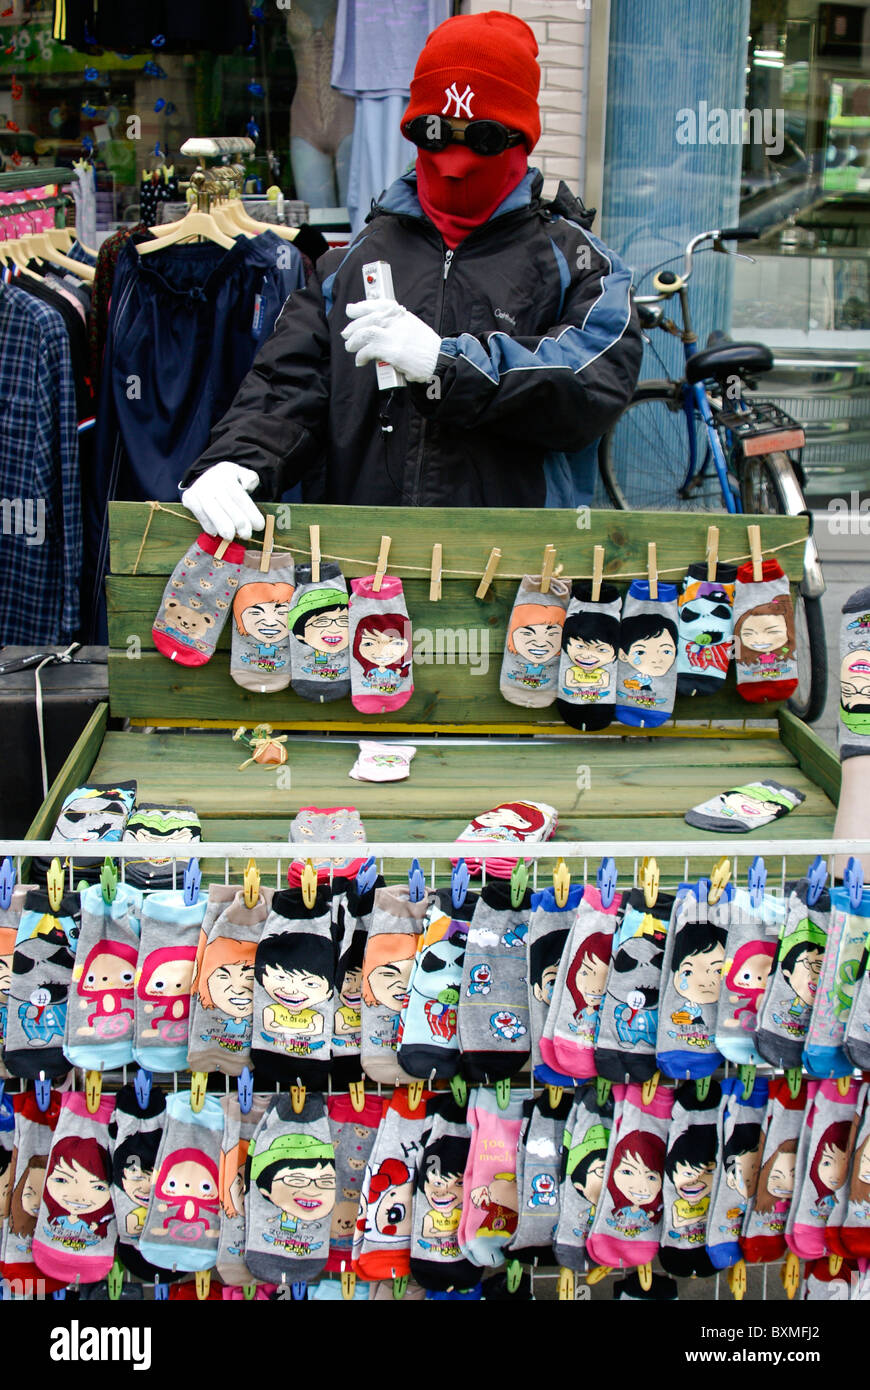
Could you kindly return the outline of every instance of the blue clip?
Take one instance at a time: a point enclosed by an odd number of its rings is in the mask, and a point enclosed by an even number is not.
[[[16,876],[14,864],[11,857],[6,857],[0,867],[0,908],[7,909],[11,906],[12,895]]]
[[[410,902],[416,902],[421,901],[424,897],[426,892],[424,875],[418,860],[415,858],[412,862],[408,877],[409,881]]]
[[[756,855],[747,871],[747,882],[750,901],[752,907],[757,910],[761,908],[767,877],[767,872],[763,856]]]
[[[699,903],[703,903],[707,901],[711,885],[711,879],[707,877],[699,878],[696,885],[693,885],[691,890],[693,894],[697,899]]]
[[[52,1296],[53,1300],[58,1301],[62,1301],[66,1299],[67,1291],[66,1287],[53,1291]]]
[[[612,904],[616,889],[617,873],[614,857],[603,857],[597,873],[597,884],[601,899],[602,908],[608,908]]]
[[[150,1099],[152,1083],[152,1071],[139,1067],[134,1083],[134,1087],[136,1098],[141,1109],[146,1111]]]
[[[154,1301],[168,1301],[169,1288],[169,1284],[161,1281],[155,1276],[154,1285]]]
[[[360,897],[364,897],[373,887],[378,875],[377,864],[374,856],[370,856],[359,870],[356,879],[356,889]]]
[[[857,912],[861,905],[864,887],[863,867],[860,861],[854,857],[849,857],[843,877],[843,884],[848,890],[850,906],[853,912]]]
[[[51,1100],[51,1081],[43,1075],[38,1078],[34,1081],[34,1088],[38,1107],[42,1113],[46,1112],[49,1108]]]
[[[453,868],[451,878],[451,894],[453,906],[458,909],[463,905],[467,895],[470,877],[469,870],[464,858],[460,858]]]
[[[827,869],[824,859],[818,854],[807,872],[807,891],[806,900],[808,906],[814,906],[818,901],[825,887],[827,880]]]
[[[239,1106],[242,1114],[247,1115],[251,1111],[253,1099],[253,1075],[251,1069],[245,1065],[237,1079]]]
[[[294,1281],[291,1285],[291,1290],[294,1301],[301,1301],[307,1299],[307,1281]]]
[[[183,882],[184,886],[184,904],[190,906],[196,905],[201,882],[201,873],[197,858],[191,857],[184,872]]]

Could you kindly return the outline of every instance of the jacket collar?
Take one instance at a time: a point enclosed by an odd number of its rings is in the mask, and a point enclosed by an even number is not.
[[[382,212],[419,219],[431,225],[420,204],[417,192],[417,177],[415,169],[411,169],[393,182],[374,205],[369,216],[373,217]],[[488,221],[492,221],[501,216],[538,203],[543,185],[543,177],[538,169],[530,167],[520,182],[494,211]]]

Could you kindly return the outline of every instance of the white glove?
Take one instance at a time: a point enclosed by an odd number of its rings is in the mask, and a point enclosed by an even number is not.
[[[434,375],[441,344],[441,337],[419,318],[392,299],[378,298],[347,305],[347,314],[352,321],[342,331],[347,351],[355,354],[356,366],[362,366],[373,361],[386,361],[412,382],[427,381]]]
[[[223,461],[212,466],[197,478],[181,495],[181,501],[192,513],[205,532],[231,542],[236,536],[241,540],[250,540],[253,530],[262,530],[265,524],[264,518],[248,495],[258,484],[259,476],[256,472],[228,461]]]

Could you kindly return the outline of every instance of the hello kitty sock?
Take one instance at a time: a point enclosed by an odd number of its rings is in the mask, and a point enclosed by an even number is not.
[[[744,1084],[739,1078],[727,1077],[721,1081],[722,1101],[718,1117],[719,1161],[712,1190],[706,1228],[706,1251],[715,1270],[735,1265],[742,1258],[739,1240],[748,1204],[755,1196],[761,1159],[763,1127],[769,1096],[768,1078],[758,1078],[747,1098],[743,1096]]]
[[[532,909],[527,940],[528,967],[527,971],[532,1074],[535,1080],[545,1085],[574,1086],[574,1077],[556,1070],[544,1055],[543,1039],[551,1010],[559,967],[569,934],[584,894],[584,885],[571,885],[563,908],[558,905],[553,887],[532,894]]]
[[[764,1121],[761,1163],[754,1197],[749,1196],[740,1242],[742,1257],[748,1263],[766,1263],[780,1259],[786,1252],[785,1231],[787,1218],[794,1194],[798,1144],[805,1108],[809,1098],[808,1083],[804,1081],[793,1098],[784,1076],[770,1079],[768,1106]]]
[[[460,1226],[459,1239],[463,1254],[473,1264],[481,1268],[491,1268],[503,1265],[506,1259],[506,1249],[517,1229],[519,1198],[517,1187],[517,1152],[523,1118],[523,1100],[513,1095],[504,1109],[499,1109],[494,1092],[480,1087],[469,1093],[468,1113],[474,1127],[464,1179],[463,1218]]]
[[[366,861],[364,847],[367,836],[358,809],[348,806],[325,808],[310,806],[301,808],[292,821],[288,837],[296,855],[288,867],[287,882],[289,888],[300,888],[308,859],[305,847],[314,842],[335,842],[337,850],[345,850],[334,857],[312,859],[313,866],[317,872],[318,883],[330,885],[334,880],[352,882]]]
[[[198,666],[207,663],[214,654],[218,638],[227,619],[238,585],[245,557],[244,546],[234,542],[226,548],[223,558],[218,560],[215,553],[221,543],[221,539],[202,532],[177,565],[166,586],[152,631],[155,646],[160,653],[183,666]]]
[[[251,1140],[246,1161],[246,1233],[245,1260],[255,1277],[265,1282],[313,1281],[323,1269],[328,1255],[331,1221],[336,1195],[335,1156],[323,1094],[308,1093],[300,1112],[295,1111],[288,1093],[273,1096]]]
[[[663,1210],[662,1192],[667,1139],[673,1103],[673,1091],[660,1084],[650,1102],[644,1102],[642,1086],[633,1084],[614,1087],[616,1107],[601,1195],[587,1243],[588,1254],[598,1263],[620,1267],[634,1267],[652,1262],[658,1250]]]
[[[44,1281],[46,1292],[52,1292],[64,1286],[67,1281],[43,1275],[34,1263],[32,1243],[41,1204],[49,1153],[55,1129],[60,1115],[61,1093],[52,1090],[47,1109],[40,1111],[33,1089],[15,1094],[13,1102],[15,1116],[8,1213],[2,1227],[2,1250],[0,1254],[0,1272],[7,1281],[18,1281],[26,1289],[28,1281]]]
[[[364,1175],[352,1254],[354,1271],[365,1280],[394,1279],[410,1273],[410,1262],[414,1189],[428,1123],[426,1107],[433,1093],[424,1091],[422,1102],[414,1109],[410,1109],[407,1088],[397,1087],[385,1108]]]
[[[431,1100],[428,1109],[429,1126],[424,1136],[423,1152],[418,1167],[414,1201],[410,1267],[413,1276],[424,1289],[444,1292],[450,1288],[466,1289],[477,1284],[480,1276],[477,1267],[464,1257],[458,1241],[458,1230],[464,1203],[464,1180],[472,1134],[466,1111],[449,1094]]]
[[[599,888],[587,883],[559,963],[552,999],[540,1045],[543,1060],[556,1071],[576,1077],[590,1077],[595,1075],[594,1045],[597,1037],[600,1006],[604,998],[614,932],[619,921],[624,896],[616,892],[608,908],[603,907]]]
[[[763,997],[785,914],[785,906],[779,898],[765,893],[756,907],[746,889],[736,887],[732,898],[722,971],[722,982],[716,1018],[715,1047],[726,1060],[737,1065],[760,1065],[763,1060],[755,1045],[755,1034],[758,1007]]]
[[[381,713],[402,708],[414,692],[412,666],[412,632],[400,578],[385,575],[378,591],[374,590],[374,575],[351,580],[349,623],[350,633],[350,675],[352,704],[359,711],[365,713]]]
[[[134,982],[138,957],[142,893],[119,882],[112,903],[106,903],[100,885],[90,885],[81,896],[81,930],[78,937],[66,1023],[64,1049],[68,1061],[75,1066],[103,1071],[122,1067],[132,1062],[135,1015]]]
[[[135,981],[135,1034],[133,1053],[135,1061],[145,1069],[172,1072],[187,1068],[191,984],[200,931],[207,905],[207,894],[200,892],[192,905],[185,904],[183,889],[155,891],[147,896],[142,909],[138,959]]]
[[[653,907],[647,908],[642,890],[634,889],[628,895],[625,913],[614,935],[605,996],[599,1008],[598,1027],[594,1046],[595,1068],[598,1076],[621,1082],[627,1075],[640,1082],[650,1079],[657,1068],[655,1052],[662,967],[668,924],[674,904],[674,894],[660,892]]]
[[[826,888],[812,907],[808,903],[808,881],[804,878],[796,883],[786,884],[787,898],[786,918],[782,926],[776,952],[758,1014],[755,1045],[763,1058],[774,1066],[789,1069],[802,1067],[804,1045],[819,984],[831,915],[831,896]]]
[[[804,1047],[803,1065],[810,1075],[829,1078],[850,1076],[854,1063],[844,1047],[847,1029],[852,1016],[854,995],[870,926],[870,890],[864,890],[857,910],[852,909],[848,890],[841,887],[831,889],[831,915],[826,948],[813,1009]]]
[[[837,1194],[848,1180],[855,1134],[859,1083],[851,1080],[842,1095],[834,1081],[823,1081],[818,1084],[805,1113],[797,1169],[803,1168],[802,1181],[795,1183],[794,1197],[786,1224],[785,1237],[788,1247],[802,1259],[816,1259],[827,1253],[826,1228],[836,1205]],[[800,1164],[801,1151],[805,1151],[805,1164]]]
[[[214,1268],[220,1235],[219,1165],[224,1119],[219,1097],[206,1093],[201,1111],[193,1111],[189,1090],[169,1093],[166,1103],[166,1122],[160,1146],[152,1191],[140,1244],[141,1254],[152,1264],[161,1268],[193,1272]]]
[[[366,1095],[362,1111],[356,1111],[348,1095],[332,1094],[327,1102],[330,1131],[335,1154],[336,1196],[331,1222],[328,1259],[325,1267],[328,1272],[341,1273],[351,1268],[354,1237],[365,1173],[385,1106],[384,1099],[375,1095]]]
[[[592,1226],[601,1193],[610,1135],[614,1118],[614,1100],[612,1092],[605,1101],[599,1100],[594,1083],[578,1087],[563,1130],[560,1175],[559,1217],[553,1243],[555,1256],[560,1266],[577,1271],[585,1267],[587,1238]]]
[[[704,1098],[699,1097],[694,1082],[685,1082],[675,1088],[664,1169],[662,1196],[664,1212],[659,1255],[665,1273],[680,1277],[706,1277],[714,1271],[705,1247],[712,1193],[719,1156],[718,1120],[722,1094],[719,1083],[713,1080]]]
[[[662,969],[662,990],[658,1024],[656,1053],[659,1066],[665,1075],[678,1079],[711,1076],[722,1061],[713,1041],[715,1030],[732,890],[729,883],[715,904],[708,903],[704,886],[697,883],[679,894],[668,930]]]
[[[48,1276],[69,1282],[93,1283],[105,1277],[113,1263],[117,1230],[111,1192],[108,1125],[114,1110],[115,1096],[103,1093],[95,1113],[89,1112],[83,1092],[64,1093],[48,1162],[32,1249],[34,1263]]]

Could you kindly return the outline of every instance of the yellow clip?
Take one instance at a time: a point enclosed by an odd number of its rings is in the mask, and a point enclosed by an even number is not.
[[[306,1096],[306,1087],[298,1083],[291,1087],[291,1103],[294,1113],[301,1114],[305,1104]]]
[[[260,891],[260,876],[255,859],[250,858],[246,866],[243,879],[244,891],[244,901],[247,908],[252,909],[256,906]]]
[[[318,883],[316,870],[310,857],[306,862],[301,875],[301,886],[303,901],[306,907],[313,908],[315,902]]]
[[[709,904],[715,904],[720,898],[731,877],[731,860],[724,855],[713,867],[707,898]]]
[[[192,1111],[197,1114],[202,1110],[207,1090],[208,1074],[202,1071],[194,1071],[191,1075],[190,1102]]]
[[[408,1085],[408,1106],[410,1110],[415,1111],[419,1106],[421,1102],[423,1094],[424,1084],[422,1080],[416,1080]]]
[[[651,909],[655,904],[658,896],[660,877],[659,865],[654,857],[648,856],[642,860],[639,878],[646,906]]]
[[[563,1086],[548,1085],[547,1089],[549,1104],[551,1109],[555,1109],[561,1102],[564,1092]]]
[[[575,1301],[575,1275],[573,1270],[564,1267],[560,1269],[558,1281],[558,1301]]]
[[[843,1263],[843,1256],[835,1254],[830,1254],[828,1258],[828,1263],[829,1271],[832,1277],[836,1277],[839,1273]]]
[[[599,1265],[593,1269],[587,1274],[586,1281],[587,1285],[592,1286],[600,1282],[611,1273],[612,1267],[603,1265]]]
[[[571,880],[570,873],[564,859],[560,857],[553,872],[553,881],[555,893],[556,903],[559,908],[564,908],[567,902],[570,889]]]
[[[652,1286],[653,1273],[651,1263],[647,1263],[637,1267],[637,1272],[641,1288],[648,1293]]]
[[[87,1070],[85,1078],[85,1084],[86,1106],[89,1113],[96,1114],[100,1105],[102,1082],[102,1073],[97,1070]]]
[[[849,1089],[852,1083],[852,1077],[848,1075],[837,1078],[836,1081],[837,1089],[840,1095],[845,1098],[848,1095]]]
[[[348,1088],[351,1103],[355,1112],[360,1113],[364,1110],[366,1098],[365,1093],[365,1085],[364,1081],[360,1080],[349,1083]]]
[[[652,1076],[643,1084],[642,1091],[642,1100],[645,1105],[651,1104],[655,1096],[661,1075],[660,1071],[657,1069]]]
[[[209,1295],[211,1279],[211,1270],[196,1271],[195,1278],[196,1295],[198,1300],[207,1300]]]
[[[734,1266],[729,1269],[727,1277],[730,1290],[735,1301],[742,1301],[745,1295],[747,1286],[747,1274],[745,1261],[741,1259]]]
[[[344,1270],[343,1268],[340,1280],[341,1284],[342,1298],[346,1300],[352,1300],[354,1296],[356,1281],[356,1274],[351,1270]]]
[[[49,902],[53,915],[58,914],[64,891],[64,875],[59,858],[53,858],[46,879]]]
[[[789,1300],[793,1299],[800,1286],[800,1265],[798,1257],[794,1251],[790,1251],[781,1269],[781,1280]]]

